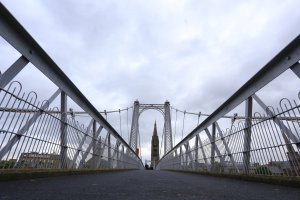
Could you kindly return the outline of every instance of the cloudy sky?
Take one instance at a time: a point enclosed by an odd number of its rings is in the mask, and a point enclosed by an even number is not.
[[[207,113],[211,113],[228,98],[264,65],[295,37],[299,34],[300,12],[297,11],[300,6],[300,0],[273,0],[223,1],[211,0],[207,1],[185,0],[146,1],[136,0],[117,1],[107,0],[96,1],[48,0],[39,1],[35,0],[14,1],[4,0],[2,2],[51,57],[98,110],[112,110],[130,107],[137,98],[142,103],[162,103],[169,99],[172,106],[184,110]],[[47,98],[51,92],[55,92],[55,87],[33,67],[29,65],[16,77],[25,85],[24,89],[37,91],[41,99]],[[157,120],[160,135],[162,131],[163,119],[157,111],[147,111],[141,116],[140,123],[141,140],[143,159],[149,159],[150,141],[154,121]],[[281,97],[295,95],[296,86],[300,82],[288,71],[282,79],[274,83],[265,94]],[[5,71],[20,55],[0,37],[0,68],[1,72]],[[194,128],[198,119],[192,116],[188,120],[184,131],[184,135]],[[177,141],[181,138],[182,124],[182,116],[178,116]],[[122,113],[123,133],[127,139],[126,118],[126,113]],[[118,115],[109,118],[118,130]],[[172,112],[173,133],[175,128],[175,112]],[[45,84],[35,84],[41,81]],[[282,91],[278,95],[278,88]],[[31,81],[34,76],[36,81]],[[287,77],[289,82],[284,81]]]

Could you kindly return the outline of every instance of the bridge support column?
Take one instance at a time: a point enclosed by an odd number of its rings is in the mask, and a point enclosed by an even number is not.
[[[164,134],[165,138],[164,143],[164,154],[165,154],[170,151],[173,147],[172,138],[171,119],[170,104],[167,100],[164,105],[164,121]]]
[[[245,114],[246,120],[245,120],[244,139],[244,145],[243,158],[244,172],[249,175],[250,165],[251,145],[251,138],[252,130],[251,132],[252,118],[252,109],[253,101],[252,97],[250,97],[246,100],[245,109]]]
[[[135,101],[134,104],[132,120],[131,129],[129,145],[134,151],[136,151],[138,142],[139,126],[138,122],[139,116],[139,108],[140,106],[139,101]],[[130,152],[129,148],[127,152]]]
[[[65,92],[63,90],[61,93],[61,126],[60,143],[60,152],[61,168],[66,168],[68,167],[67,148],[67,96]]]

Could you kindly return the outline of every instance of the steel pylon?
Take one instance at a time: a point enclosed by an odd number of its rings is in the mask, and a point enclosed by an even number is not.
[[[138,100],[137,99],[134,103],[132,120],[130,138],[129,144],[133,150],[136,150],[138,146],[139,130],[139,118],[142,112],[151,109],[159,111],[163,116],[164,118],[164,127],[163,131],[164,143],[164,154],[166,153],[173,148],[172,138],[171,119],[170,103],[167,101],[163,104],[140,104]]]

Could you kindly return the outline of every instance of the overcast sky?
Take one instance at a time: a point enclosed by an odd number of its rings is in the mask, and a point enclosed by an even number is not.
[[[300,9],[300,0],[275,0],[221,1],[211,0],[207,1],[189,0],[118,1],[104,0],[99,1],[47,0],[40,1],[34,0],[13,1],[9,0],[1,1],[36,40],[98,110],[111,110],[130,107],[137,98],[142,103],[163,103],[168,99],[172,106],[184,110],[207,113],[211,113],[228,98],[264,65],[294,38],[299,34]],[[26,85],[25,89],[38,91],[40,98],[47,98],[56,88],[49,83],[35,84],[46,80],[33,66],[29,66],[16,77]],[[162,133],[163,119],[158,112],[150,111],[143,113],[140,122],[140,128],[143,159],[149,159],[150,140],[153,129],[154,120],[158,121],[158,132]],[[0,69],[2,73],[20,56],[0,37]],[[284,97],[291,94],[282,94],[289,88],[296,87],[299,81],[288,71],[284,76],[289,78],[289,82],[281,86],[276,85],[265,94]],[[185,135],[196,126],[197,118],[193,118],[185,128]],[[177,135],[181,137],[182,127],[177,127]],[[123,114],[123,130],[125,121],[126,114]],[[174,124],[175,115],[173,111],[172,119]],[[288,93],[296,93],[288,89]],[[30,81],[35,77],[36,81]]]

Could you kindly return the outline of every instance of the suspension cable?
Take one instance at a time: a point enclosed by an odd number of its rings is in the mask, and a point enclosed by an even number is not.
[[[174,139],[174,146],[175,144],[175,139],[177,131],[177,115],[178,111],[176,108],[176,113],[175,122],[175,126]]]
[[[121,113],[120,108],[119,110],[119,115],[120,129],[120,134],[123,139],[122,130],[122,126]]]
[[[182,132],[182,136],[181,141],[183,139],[184,127],[185,123],[185,119],[186,111],[184,111],[183,121]]]
[[[127,130],[128,142],[129,144],[129,123],[128,120],[129,122],[128,117],[128,107],[127,110]]]
[[[201,112],[199,112],[198,117],[197,127],[199,125],[199,121],[201,116]]]
[[[138,135],[139,147],[139,153],[141,157],[142,158],[141,154],[142,155],[141,147],[140,138],[140,133],[138,131]]]
[[[105,109],[104,111],[105,116],[106,122],[107,120],[107,113]]]
[[[121,109],[106,111],[108,110],[100,111],[99,112],[99,113],[107,115],[107,114],[120,112],[127,111],[128,111],[128,109],[134,108],[132,107],[133,106]],[[83,111],[74,111],[73,113],[77,115],[80,114],[88,114],[87,112]],[[0,108],[0,112],[1,110],[2,109],[4,108]]]
[[[103,112],[100,111],[99,113],[105,113],[106,111],[107,114],[111,113],[122,112],[128,110],[128,107],[126,108],[115,110],[108,111],[104,110]],[[129,107],[129,108],[133,108],[131,107],[133,106]]]
[[[197,115],[198,117],[200,113],[201,116],[206,116],[206,117],[210,116],[210,114],[206,114],[201,112],[197,113],[195,112],[191,112],[184,110],[185,111],[172,107],[171,108],[171,109],[176,110],[179,112],[188,114],[193,115]],[[220,118],[227,118],[234,119],[232,118],[239,119],[245,119],[245,117],[241,116],[231,116],[225,115]]]
[[[165,130],[165,125],[164,123],[163,132],[161,138],[161,145],[159,150],[159,152],[160,150],[159,155],[163,155],[161,153],[162,149],[164,136]],[[151,145],[152,145],[152,144],[151,143]]]

